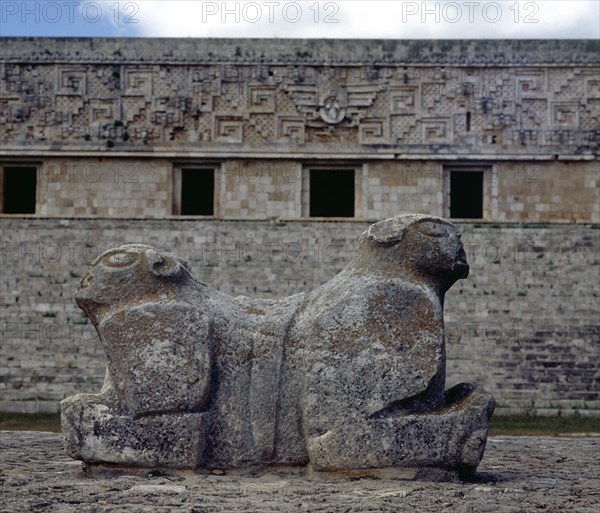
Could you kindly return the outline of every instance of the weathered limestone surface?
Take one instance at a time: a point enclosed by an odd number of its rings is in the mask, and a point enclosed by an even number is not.
[[[187,261],[145,245],[126,245],[101,254],[82,281],[75,298],[99,332],[108,360],[105,386],[99,395],[75,395],[62,402],[62,421],[68,455],[92,463],[112,463],[142,466],[233,468],[261,464],[310,465],[318,471],[396,467],[432,467],[472,472],[481,461],[495,401],[489,392],[470,384],[457,385],[445,393],[445,343],[443,308],[445,293],[457,280],[468,276],[469,268],[458,228],[443,219],[424,215],[403,215],[373,224],[360,238],[358,254],[342,272],[312,292],[277,300],[233,298],[193,278]]]
[[[464,158],[520,156],[548,158],[557,154],[575,157],[598,155],[599,42],[595,40],[436,41],[424,40],[311,40],[111,38],[0,38],[2,48],[0,86],[5,92],[6,114],[0,118],[1,153],[11,157],[67,150],[104,157],[121,151],[133,156],[168,156],[179,151],[181,157],[247,156],[262,153],[288,158],[291,153],[325,157],[382,156],[390,161],[397,155],[459,155]]]
[[[309,513],[365,513],[441,513],[529,513],[535,511],[563,513],[596,513],[598,501],[597,481],[599,477],[597,455],[600,449],[600,438],[506,437],[491,437],[483,460],[471,482],[435,482],[411,478],[409,474],[351,477],[342,473],[321,478],[313,477],[300,470],[266,468],[240,472],[227,472],[223,475],[172,470],[97,472],[64,455],[60,434],[36,432],[4,432],[0,433],[0,478],[2,482],[0,510],[7,513],[19,512],[102,513],[114,512],[135,513],[236,513],[240,512]]]

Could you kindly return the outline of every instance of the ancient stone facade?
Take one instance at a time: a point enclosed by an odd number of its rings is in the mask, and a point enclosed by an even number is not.
[[[458,323],[449,332],[449,377],[472,376],[474,371],[498,399],[499,411],[530,405],[552,411],[598,411],[598,397],[592,387],[599,374],[594,349],[597,339],[598,225],[600,221],[599,164],[600,61],[597,41],[397,41],[0,38],[0,178],[3,279],[2,320],[2,399],[57,400],[85,387],[92,392],[102,377],[102,355],[94,334],[84,343],[68,333],[85,326],[70,298],[79,277],[99,251],[128,242],[146,242],[190,256],[197,275],[228,293],[276,297],[317,287],[348,263],[357,236],[371,222],[410,211],[458,219],[465,232],[462,240],[479,255],[468,282],[453,291],[465,314],[454,317],[452,301],[447,320]],[[190,207],[198,183],[203,190],[197,211]],[[345,208],[328,212],[326,206],[339,200]],[[501,315],[500,327],[492,327],[491,315]],[[319,176],[328,176],[333,182],[318,182]]]
[[[212,169],[213,203],[205,213],[221,218],[315,217],[310,208],[310,169],[343,169],[354,174],[352,217],[376,219],[412,211],[463,218],[452,212],[452,171],[475,171],[482,174],[479,194],[483,212],[468,217],[512,221],[599,221],[597,184],[600,94],[598,44],[590,41],[290,41],[230,40],[4,39],[1,66],[2,113],[0,120],[3,167],[34,165],[38,184],[35,214],[43,216],[160,217],[181,214],[182,168]]]

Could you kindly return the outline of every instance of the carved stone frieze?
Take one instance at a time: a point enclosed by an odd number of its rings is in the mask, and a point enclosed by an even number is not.
[[[306,50],[275,56],[277,49],[256,50],[263,43],[248,41],[248,51],[227,56],[223,53],[230,43],[224,41],[220,50],[209,41],[197,41],[209,51],[203,54],[182,41],[175,51],[174,42],[133,40],[118,48],[119,40],[100,40],[96,45],[97,59],[86,55],[88,40],[75,40],[56,48],[52,39],[3,38],[3,47],[8,49],[0,59],[0,139],[6,144],[52,145],[52,149],[115,148],[125,151],[150,148],[154,151],[172,149],[173,145],[192,151],[201,140],[225,151],[231,142],[259,151],[266,144],[276,151],[287,152],[290,143],[304,145],[327,143],[334,152],[337,145],[357,144],[356,151],[370,151],[365,146],[376,145],[407,154],[428,151],[477,154],[524,153],[597,154],[600,136],[598,121],[600,113],[600,62],[592,49],[575,42],[564,43],[577,54],[568,62],[566,52],[547,43],[538,45],[503,42],[507,61],[495,64],[476,52],[483,45],[458,41],[448,46],[446,58],[434,43],[391,41],[388,48],[375,47],[373,41],[354,41],[351,48],[342,41],[310,43],[324,52],[322,58]],[[466,58],[451,61],[460,49]],[[178,55],[184,46],[191,54]],[[155,55],[146,55],[151,45]],[[287,41],[289,49],[297,43]],[[177,60],[165,56],[178,54]],[[365,59],[370,51],[375,58]]]

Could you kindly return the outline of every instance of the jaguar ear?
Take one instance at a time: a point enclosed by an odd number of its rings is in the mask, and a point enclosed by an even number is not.
[[[386,219],[370,226],[367,233],[367,237],[369,241],[379,244],[389,246],[399,243],[402,239],[406,230],[406,224],[397,218]]]
[[[160,252],[152,249],[146,251],[146,256],[148,264],[148,268],[154,275],[159,277],[174,278],[181,274],[183,268],[179,261],[172,255]]]

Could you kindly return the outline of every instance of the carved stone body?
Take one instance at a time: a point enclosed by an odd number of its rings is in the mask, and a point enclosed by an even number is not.
[[[274,301],[229,296],[194,279],[185,260],[144,245],[127,245],[104,253],[93,264],[76,294],[77,304],[91,317],[107,354],[107,373],[104,388],[98,395],[79,394],[62,402],[62,420],[66,450],[70,456],[92,463],[116,463],[145,466],[228,468],[262,464],[310,464],[317,470],[423,466],[474,471],[482,457],[495,399],[487,392],[472,385],[462,384],[445,393],[445,340],[443,320],[444,294],[456,280],[467,277],[469,269],[457,229],[449,222],[431,216],[405,215],[375,223],[361,236],[358,256],[338,275],[314,291]]]

